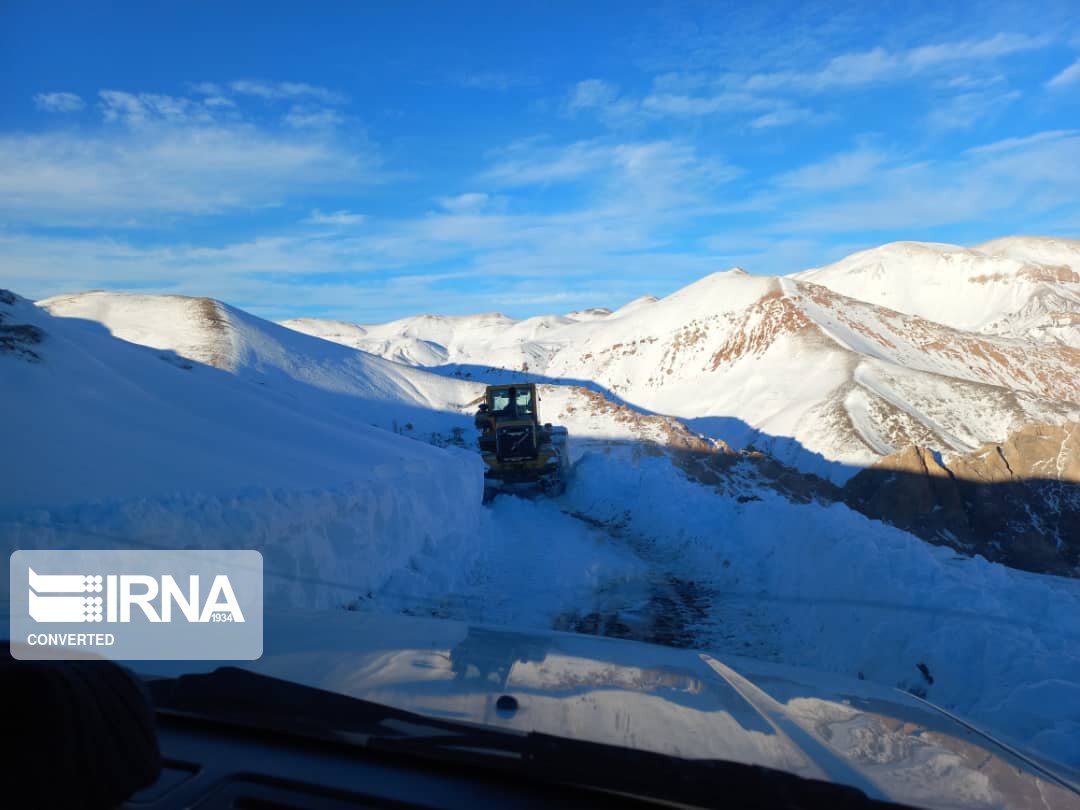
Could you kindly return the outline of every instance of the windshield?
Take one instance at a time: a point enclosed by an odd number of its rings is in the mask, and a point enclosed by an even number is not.
[[[1077,4],[837,3],[572,4],[472,5],[340,4],[332,18],[298,5],[268,13],[198,4],[0,4],[0,546],[9,565],[1,596],[20,655],[97,654],[170,676],[226,664],[421,712],[426,707],[474,721],[680,756],[739,759],[792,770],[847,745],[829,779],[882,783],[850,741],[866,733],[868,751],[912,751],[945,770],[961,732],[913,714],[929,703],[1055,767],[1080,768],[1080,20]],[[945,784],[905,770],[911,805],[961,805]],[[1007,795],[972,753],[952,775],[952,787],[988,780]],[[510,719],[489,709],[504,693],[533,706]]]
[[[520,416],[531,416],[534,412],[532,397],[532,392],[527,389],[517,389],[515,401],[515,411]]]
[[[489,394],[491,404],[490,410],[496,417],[507,418],[527,419],[535,414],[534,399],[532,390],[527,388],[510,387],[505,389],[496,389]]]
[[[491,408],[492,413],[499,415],[506,415],[512,412],[511,406],[511,394],[509,389],[497,390],[491,394],[491,399],[492,403]]]

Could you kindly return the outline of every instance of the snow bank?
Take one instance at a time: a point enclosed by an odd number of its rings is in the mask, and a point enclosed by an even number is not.
[[[25,300],[0,301],[0,316],[5,324],[26,324],[42,332],[32,354],[0,353],[0,422],[3,426],[3,461],[0,465],[0,549],[132,547],[258,549],[264,553],[269,597],[279,606],[312,607],[343,604],[378,586],[414,555],[436,548],[448,553],[479,524],[483,470],[476,454],[440,449],[367,424],[379,400],[381,378],[364,387],[365,357],[331,343],[325,356],[304,356],[268,335],[260,342],[253,320],[243,322],[240,360],[255,358],[252,374],[232,373],[113,337],[98,322],[52,316]],[[465,417],[423,407],[420,392],[407,405],[439,426]],[[287,376],[285,369],[306,367],[309,378]],[[269,324],[288,339],[313,340]],[[161,335],[191,334],[166,323]],[[342,369],[337,390],[331,390],[333,368]],[[393,365],[373,357],[380,368]]]
[[[482,484],[478,475],[450,476],[428,464],[384,465],[368,470],[364,478],[336,486],[310,490],[284,489],[253,489],[229,495],[194,494],[112,501],[29,511],[0,522],[0,545],[7,554],[16,549],[114,548],[255,549],[264,556],[266,603],[275,607],[321,608],[346,606],[384,586],[395,572],[408,566],[417,554],[452,560],[459,557],[478,529]],[[5,577],[0,593],[7,597],[8,582]]]
[[[743,654],[869,680],[921,694],[936,703],[1070,765],[1080,765],[1080,582],[1016,571],[978,558],[967,560],[840,506],[801,505],[764,490],[742,503],[674,474],[665,458],[639,458],[635,464],[616,452],[586,456],[579,464],[567,499],[574,509],[605,520],[638,538],[638,546],[678,576],[696,582],[709,596],[708,615],[701,620],[698,637],[718,654]]]

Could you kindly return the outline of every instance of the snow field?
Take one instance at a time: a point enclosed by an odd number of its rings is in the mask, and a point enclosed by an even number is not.
[[[976,558],[967,560],[838,505],[806,507],[762,489],[757,500],[741,503],[673,473],[666,458],[640,458],[634,465],[610,455],[593,454],[582,460],[566,500],[571,508],[622,526],[660,567],[695,582],[712,595],[712,604],[696,631],[702,647],[718,654],[751,654],[783,663],[846,675],[909,690],[1063,762],[1080,766],[1080,582],[1020,572]]]

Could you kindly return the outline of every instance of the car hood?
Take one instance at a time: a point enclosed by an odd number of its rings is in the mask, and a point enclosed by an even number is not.
[[[1033,808],[1080,807],[1080,783],[1075,772],[1025,754],[912,695],[858,681],[742,658],[717,658],[704,653],[621,640],[554,632],[519,631],[448,621],[338,612],[267,613],[264,655],[259,661],[237,663],[245,669],[426,715],[521,731],[533,731],[685,757],[715,759],[758,765],[857,787],[872,797],[931,808]],[[142,663],[138,670],[176,675],[177,662]],[[507,694],[516,700],[513,712],[499,707],[497,700]]]

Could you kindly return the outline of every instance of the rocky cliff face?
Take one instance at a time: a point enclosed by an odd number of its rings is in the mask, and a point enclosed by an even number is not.
[[[844,500],[869,516],[887,521],[929,540],[1026,570],[1075,576],[1080,574],[1080,423],[1070,422],[1060,425],[1028,425],[1011,434],[1002,444],[987,443],[974,451],[945,458],[923,447],[910,446],[885,458],[853,477],[842,490]]]

